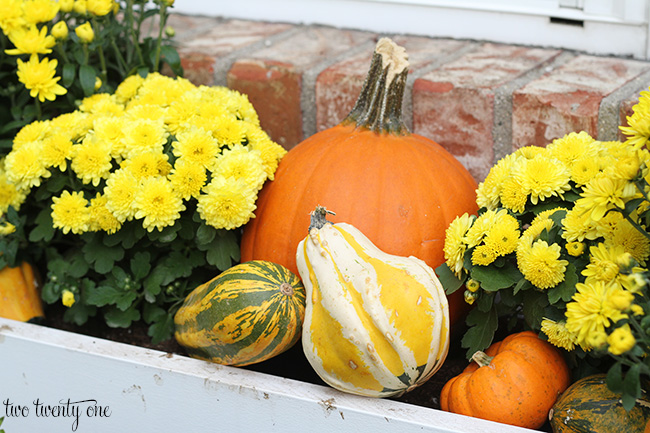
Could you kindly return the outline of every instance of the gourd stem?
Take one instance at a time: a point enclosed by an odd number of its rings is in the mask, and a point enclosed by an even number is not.
[[[472,359],[475,362],[480,366],[478,367],[484,367],[489,365],[493,358],[489,356],[485,353],[481,351],[478,351],[473,354]]]
[[[331,224],[331,222],[327,220],[327,214],[335,215],[335,213],[326,209],[325,207],[318,205],[312,213],[311,211],[311,216],[309,228],[309,232],[311,232],[312,228],[320,229],[327,224]]]
[[[376,46],[368,73],[355,106],[341,124],[354,124],[358,127],[369,129],[377,133],[390,133],[398,135],[404,135],[409,134],[408,129],[401,119],[402,105],[408,71],[408,57],[404,48],[399,46],[388,38],[381,38]]]

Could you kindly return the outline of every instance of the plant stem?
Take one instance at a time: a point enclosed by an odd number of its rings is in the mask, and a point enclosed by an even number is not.
[[[140,25],[138,22],[138,28],[136,31],[133,10],[133,0],[126,0],[127,7],[125,12],[132,40],[132,45],[137,55],[139,61],[142,66],[144,63],[142,53],[140,49],[139,36],[139,29]],[[127,56],[127,61],[132,62],[132,55]],[[128,52],[131,53],[132,51]]]
[[[107,83],[107,71],[106,62],[103,49],[103,44],[100,43],[98,47],[98,54],[100,62],[100,77],[103,83]],[[102,34],[98,31],[99,27],[95,17],[93,15],[92,19],[92,23],[93,27],[97,30],[96,33]]]
[[[165,4],[166,3],[162,3],[160,7],[160,20],[157,39],[156,43],[155,54],[155,58],[153,66],[153,72],[159,72],[159,65],[161,53],[161,48],[163,32],[164,26],[166,22],[167,18],[167,8]]]

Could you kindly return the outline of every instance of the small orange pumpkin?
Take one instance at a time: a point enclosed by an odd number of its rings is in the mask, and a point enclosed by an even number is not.
[[[20,266],[14,267],[7,266],[0,271],[0,317],[20,321],[28,321],[35,318],[44,316],[43,306],[39,291],[39,284],[33,268],[29,263],[23,262]]]
[[[559,350],[530,331],[526,331],[510,335],[500,342],[493,343],[485,352],[477,352],[473,357],[473,362],[459,375],[448,381],[441,391],[440,402],[442,410],[512,425],[534,429],[541,427],[547,419],[549,411],[559,396],[570,384],[569,368]]]

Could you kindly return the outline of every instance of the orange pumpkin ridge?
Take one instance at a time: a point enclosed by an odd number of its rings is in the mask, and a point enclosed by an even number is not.
[[[536,429],[542,426],[548,417],[548,413],[560,394],[569,386],[570,380],[568,367],[560,351],[530,331],[510,335],[487,349],[485,355],[492,358],[486,361],[485,365],[480,366],[475,362],[471,363],[460,375],[447,382],[441,392],[440,402],[442,410],[527,428]],[[481,360],[482,355],[475,355],[475,359]]]
[[[408,68],[395,73],[391,82],[387,82],[388,68],[382,62],[383,56],[375,51],[369,73],[356,106],[345,120],[338,125],[313,135],[289,151],[280,163],[273,181],[267,182],[258,197],[256,215],[245,227],[241,243],[241,261],[266,260],[281,264],[296,273],[295,255],[298,243],[306,236],[311,212],[318,204],[337,212],[331,219],[334,223],[344,221],[358,228],[381,250],[394,255],[419,257],[434,269],[444,262],[443,246],[447,227],[456,216],[477,211],[475,199],[476,182],[458,160],[440,145],[425,137],[410,133],[401,121],[401,105]],[[450,297],[450,318],[452,324],[465,314],[467,307],[460,289]]]

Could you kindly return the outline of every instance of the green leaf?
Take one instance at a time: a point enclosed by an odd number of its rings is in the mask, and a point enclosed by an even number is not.
[[[201,224],[198,228],[196,232],[196,243],[198,247],[202,249],[203,246],[209,246],[215,238],[217,234],[217,230],[210,226],[206,224]]]
[[[607,385],[610,390],[615,393],[622,393],[623,389],[623,382],[622,363],[619,361],[611,366],[607,373],[606,380]]]
[[[139,320],[141,316],[137,308],[136,309],[137,304],[133,304],[131,307],[123,311],[116,307],[111,307],[105,312],[104,317],[106,323],[109,327],[116,328],[126,328],[130,327],[132,323]]]
[[[106,274],[112,269],[116,261],[121,260],[124,256],[124,249],[117,247],[109,247],[99,242],[88,242],[82,248],[85,258],[89,263],[94,264],[94,270],[101,274]]]
[[[48,208],[44,208],[38,215],[35,220],[36,225],[29,234],[29,241],[35,243],[42,242],[47,242],[51,241],[54,236],[55,232],[53,225],[53,221],[51,215],[51,210]]]
[[[139,252],[134,254],[134,255],[130,262],[132,272],[136,280],[142,280],[145,276],[149,274],[151,267],[150,260],[151,262],[151,254],[148,252]]]
[[[641,370],[642,364],[637,363],[630,367],[626,374],[623,381],[623,393],[628,394],[634,397],[635,399],[641,397]]]
[[[62,70],[62,83],[61,83],[64,87],[69,88],[74,81],[76,73],[75,65],[71,63],[65,63]]]
[[[449,295],[457,291],[463,284],[466,279],[466,276],[461,280],[454,274],[448,266],[447,263],[443,263],[435,269],[435,272],[438,277],[440,282],[444,289],[446,294]]]
[[[86,302],[91,305],[99,307],[115,304],[117,300],[122,294],[120,290],[112,286],[105,285],[101,285],[94,288],[95,289],[89,290],[87,297]]]
[[[165,266],[157,265],[153,270],[146,278],[143,283],[146,301],[151,303],[155,302],[156,296],[161,292],[163,283],[168,277],[168,271]]]
[[[92,66],[86,65],[81,65],[79,71],[79,81],[85,96],[87,97],[92,95],[94,92],[95,83],[97,74],[95,70]]]
[[[486,349],[492,343],[495,332],[498,326],[498,317],[495,307],[486,312],[474,309],[467,315],[466,322],[469,327],[461,341],[462,347],[467,348],[467,359],[471,359],[472,355],[477,351]]]
[[[169,313],[162,316],[157,320],[151,324],[148,330],[148,334],[152,339],[152,344],[157,344],[168,339],[172,338],[174,331],[174,325],[173,314]]]
[[[485,312],[489,311],[492,307],[495,296],[495,292],[483,292],[479,297],[476,305],[477,309]]]
[[[524,291],[523,306],[522,311],[526,322],[532,329],[539,330],[541,326],[541,322],[544,316],[545,308],[549,305],[547,295],[543,292],[535,290],[530,290],[525,292]]]
[[[471,277],[480,282],[483,289],[487,291],[496,291],[511,287],[520,281],[523,277],[523,276],[516,266],[505,266],[500,268],[489,266],[474,266],[471,270]]]

